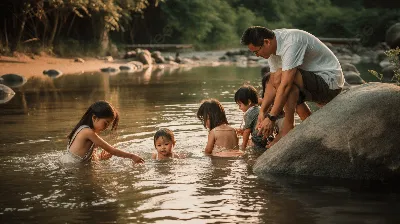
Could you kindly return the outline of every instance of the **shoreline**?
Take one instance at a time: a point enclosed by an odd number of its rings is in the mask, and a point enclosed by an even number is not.
[[[112,62],[101,59],[90,57],[83,57],[84,62],[74,62],[75,58],[65,58],[43,54],[41,55],[29,56],[22,53],[18,53],[13,56],[0,56],[0,76],[6,74],[17,74],[27,78],[42,76],[44,70],[54,69],[59,70],[64,74],[79,74],[87,72],[100,72],[101,68],[111,67],[118,68],[122,65],[126,65],[132,59],[114,59]],[[168,64],[153,64],[152,67],[156,68],[160,66],[167,67],[184,67],[188,66],[192,67],[203,66],[217,66],[230,64],[226,62],[219,62],[217,58],[221,55],[222,51],[220,52],[206,52],[208,53],[199,52],[183,53],[186,55],[202,55],[204,59],[196,61],[192,64],[180,64],[176,65]],[[144,68],[149,67],[149,65],[144,65]]]
[[[107,62],[107,61],[95,58],[82,58],[86,61],[82,63],[78,62],[74,62],[74,58],[61,58],[50,56],[35,56],[33,59],[25,55],[24,56],[18,57],[0,56],[0,76],[6,74],[17,74],[22,76],[28,79],[32,77],[43,76],[43,70],[55,69],[59,70],[64,74],[80,74],[86,72],[100,72],[101,68],[109,67],[113,67],[117,68],[121,65],[127,64],[125,60],[116,60],[112,62]]]

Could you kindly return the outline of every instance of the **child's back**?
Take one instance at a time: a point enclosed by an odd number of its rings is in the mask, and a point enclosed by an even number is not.
[[[210,99],[208,100],[204,100],[198,111],[197,116],[202,122],[204,126],[210,130],[209,132],[207,144],[205,149],[205,153],[217,156],[227,157],[236,156],[242,155],[243,152],[239,150],[238,142],[238,138],[235,129],[228,125],[224,109],[220,102],[214,99]]]
[[[235,129],[228,125],[224,124],[214,128],[210,133],[211,137],[213,137],[215,140],[214,144],[214,148],[212,152],[212,155],[216,155],[227,152],[232,153],[232,151],[236,151],[238,148],[238,138]]]

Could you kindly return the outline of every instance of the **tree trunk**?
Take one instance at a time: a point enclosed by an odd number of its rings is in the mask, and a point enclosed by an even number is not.
[[[25,16],[27,15],[23,15],[20,21],[21,21],[18,31],[15,42],[14,41],[14,45],[12,51],[18,50],[17,49],[20,44],[21,39],[23,34],[26,22],[27,17]]]
[[[47,29],[49,25],[47,24],[49,24],[48,19],[46,14],[44,14],[42,19],[43,25],[42,43],[43,46],[45,46],[46,42],[46,37]]]
[[[67,32],[66,38],[67,36],[67,39],[70,35],[71,29],[74,23],[76,16],[76,14],[74,14],[74,15],[71,22]]]
[[[9,44],[7,31],[7,27],[6,18],[4,21],[4,26],[5,40],[5,49],[8,49],[9,48]]]
[[[55,10],[54,17],[55,15],[54,19],[54,23],[51,33],[48,43],[48,45],[50,48],[53,44],[56,34],[58,26],[59,21],[60,13],[58,10]]]
[[[101,33],[100,34],[99,45],[101,54],[105,54],[108,49],[109,43],[109,33],[108,29],[104,27]]]
[[[99,31],[100,29],[99,36],[100,34],[99,41],[99,49],[101,54],[103,55],[107,52],[109,44],[109,31],[105,24],[105,19],[106,18],[102,17],[102,20],[100,24]]]

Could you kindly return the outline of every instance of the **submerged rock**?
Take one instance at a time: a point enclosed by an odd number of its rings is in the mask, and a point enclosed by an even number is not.
[[[102,71],[100,72],[110,73],[114,73],[120,71],[116,68],[110,67],[105,67],[107,68],[103,68],[99,69]]]
[[[52,69],[48,70],[44,70],[43,73],[44,74],[52,78],[57,78],[61,76],[62,76],[63,73],[59,70]]]
[[[299,125],[298,125],[277,143],[260,156],[253,168],[257,175],[269,173],[291,175],[303,175],[361,179],[393,180],[400,177],[400,118],[398,112],[400,108],[400,87],[392,84],[376,83],[370,83],[354,87],[338,96],[325,106],[313,114]]]
[[[1,76],[0,77],[0,83],[12,88],[17,88],[23,86],[27,81],[28,80],[24,77],[20,75],[16,74],[6,74]]]
[[[133,64],[129,64],[127,65],[123,65],[119,66],[119,69],[122,71],[134,71],[136,70],[136,66],[132,65]]]
[[[1,84],[0,85],[0,104],[2,104],[6,103],[12,99],[15,95],[15,92],[9,87],[5,85]]]

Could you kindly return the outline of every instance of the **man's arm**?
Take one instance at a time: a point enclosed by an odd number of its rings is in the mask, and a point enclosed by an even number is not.
[[[285,106],[290,91],[294,82],[295,76],[297,71],[297,67],[292,69],[288,70],[282,72],[281,81],[281,82],[278,88],[277,87],[276,96],[274,102],[274,104],[270,112],[271,115],[276,116],[283,110],[284,104]]]
[[[276,93],[276,90],[272,83],[271,78],[267,83],[264,92],[264,98],[263,98],[257,122],[257,128],[265,117],[265,114],[271,105],[274,101]],[[272,73],[271,76],[272,78],[272,75],[275,73]]]
[[[289,93],[292,87],[297,70],[297,67],[283,72],[282,71],[281,82],[277,89],[273,107],[272,108],[270,112],[270,115],[275,116],[277,116],[283,108],[286,103]],[[271,121],[269,118],[265,118],[259,125],[258,127],[260,128],[259,133],[266,137],[272,134],[275,121]]]

